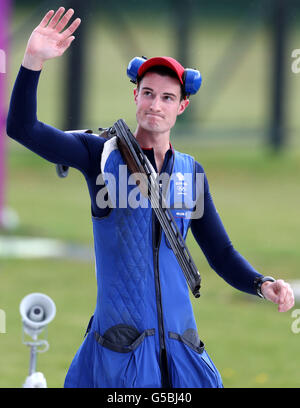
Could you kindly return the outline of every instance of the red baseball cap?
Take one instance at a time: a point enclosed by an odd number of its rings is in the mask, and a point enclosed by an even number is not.
[[[157,66],[165,66],[169,68],[176,73],[181,84],[183,84],[183,80],[182,78],[185,70],[183,66],[177,61],[173,58],[172,57],[168,57],[162,56],[164,57],[154,57],[147,60],[139,67],[138,72],[138,76],[140,77],[148,70],[152,67]]]

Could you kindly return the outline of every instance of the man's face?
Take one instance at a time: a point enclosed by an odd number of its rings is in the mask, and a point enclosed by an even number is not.
[[[183,113],[189,103],[189,100],[181,100],[181,89],[179,81],[175,78],[167,76],[162,76],[156,73],[148,72],[142,79],[139,85],[139,89],[134,89],[134,97],[137,107],[136,116],[139,127],[151,132],[163,133],[168,132],[175,124],[177,116]]]

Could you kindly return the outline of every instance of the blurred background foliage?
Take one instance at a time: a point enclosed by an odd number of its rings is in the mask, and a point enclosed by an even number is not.
[[[276,148],[271,144],[274,104],[274,56],[276,52],[274,13],[277,0],[185,1],[113,1],[80,1],[14,1],[11,20],[9,67],[7,77],[8,99],[20,66],[29,35],[48,9],[60,6],[73,7],[82,21],[74,42],[63,58],[47,62],[41,75],[38,91],[38,119],[61,129],[90,128],[96,132],[99,126],[109,126],[119,118],[124,118],[133,131],[135,126],[135,107],[133,99],[133,87],[126,75],[127,63],[136,55],[154,56],[169,55],[179,59],[185,66],[200,69],[204,83],[198,95],[192,98],[188,113],[179,120],[171,135],[174,148],[192,154],[205,168],[215,203],[234,246],[261,273],[290,281],[299,278],[299,231],[300,118],[299,113],[300,75],[292,72],[292,50],[300,47],[299,23],[300,9],[298,1],[286,1],[284,54],[281,60],[283,73],[283,94],[281,99],[283,138],[282,146]],[[299,387],[300,380],[298,359],[299,336],[291,331],[292,318],[290,312],[277,314],[276,306],[239,292],[229,286],[211,270],[194,240],[190,235],[187,242],[203,277],[202,297],[198,300],[192,299],[200,335],[223,378],[225,387]],[[49,328],[50,351],[38,357],[38,369],[45,374],[49,387],[61,387],[68,367],[83,338],[85,328],[95,306],[96,288],[93,260],[55,259],[16,259],[4,256],[0,261],[0,308],[6,312],[6,334],[0,334],[0,387],[21,387],[27,373],[29,351],[21,343],[21,323],[18,309],[22,296],[35,291],[49,294],[57,304],[57,316]],[[2,236],[31,236],[48,237],[86,246],[93,247],[88,192],[82,175],[71,169],[67,180],[58,179],[54,166],[7,138],[7,160],[6,202],[18,215],[20,221],[15,230],[0,230]],[[80,73],[77,82],[72,78],[77,68]]]

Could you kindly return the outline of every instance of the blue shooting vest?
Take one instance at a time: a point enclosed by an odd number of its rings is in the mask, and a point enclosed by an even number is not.
[[[65,387],[128,388],[160,388],[167,384],[172,388],[197,387],[222,387],[221,377],[206,351],[202,342],[199,338],[189,295],[189,289],[183,273],[163,231],[159,234],[159,242],[155,243],[155,216],[148,200],[140,194],[137,185],[128,185],[129,172],[119,174],[119,170],[127,169],[119,151],[115,148],[108,153],[103,170],[103,174],[112,174],[116,181],[115,185],[106,185],[108,193],[115,206],[105,218],[93,218],[93,227],[97,284],[97,303],[93,317],[90,322],[87,335],[72,362],[65,380]],[[184,238],[188,232],[192,202],[188,202],[187,209],[178,208],[178,202],[195,199],[195,165],[193,157],[175,151],[171,178],[166,195],[178,226]],[[136,209],[128,205],[129,197],[135,197],[140,204]],[[190,175],[188,183],[185,175]],[[121,189],[123,195],[118,195]]]

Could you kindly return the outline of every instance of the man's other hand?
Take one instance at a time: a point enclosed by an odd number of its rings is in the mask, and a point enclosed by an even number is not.
[[[261,292],[265,298],[273,302],[274,303],[278,304],[278,312],[286,312],[294,306],[294,295],[291,287],[288,283],[284,281],[279,279],[274,282],[267,281],[262,284],[261,288]]]

